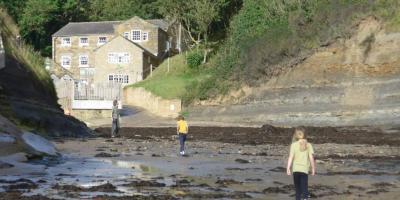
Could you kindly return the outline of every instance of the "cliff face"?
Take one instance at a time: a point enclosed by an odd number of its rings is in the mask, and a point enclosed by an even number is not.
[[[203,102],[204,106],[195,106],[189,109],[193,118],[200,120],[206,117],[219,121],[242,122],[253,122],[259,124],[269,123],[279,125],[370,125],[395,125],[400,116],[400,55],[400,33],[387,32],[376,18],[370,17],[363,20],[354,27],[355,31],[351,38],[339,39],[326,47],[322,47],[315,53],[296,66],[284,73],[270,80],[261,86],[254,88],[245,87],[238,91],[234,92],[228,97],[217,102]]]
[[[0,44],[0,67],[0,114],[10,120],[21,128],[48,136],[67,136],[72,137],[89,135],[91,131],[87,128],[85,124],[69,116],[65,116],[57,102],[57,97],[51,87],[43,83],[43,80],[38,77],[38,73],[35,73],[35,69],[20,61],[23,54],[28,52],[23,52],[23,48],[4,25],[1,28],[4,43],[7,44],[5,49]]]

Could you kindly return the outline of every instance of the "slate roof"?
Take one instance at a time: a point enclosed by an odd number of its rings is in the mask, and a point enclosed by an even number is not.
[[[71,22],[66,25],[60,29],[60,30],[53,34],[53,37],[71,36],[74,35],[94,35],[109,34],[113,34],[114,32],[114,26],[124,22],[122,21],[104,21],[100,22]],[[150,20],[144,20],[156,26],[165,31],[167,31],[167,30],[169,26],[168,22],[162,19],[154,19]]]
[[[122,22],[120,21],[105,21],[101,22],[71,22],[66,25],[58,31],[52,35],[57,37],[60,36],[82,35],[103,34],[113,34],[114,32],[114,25],[120,24]]]

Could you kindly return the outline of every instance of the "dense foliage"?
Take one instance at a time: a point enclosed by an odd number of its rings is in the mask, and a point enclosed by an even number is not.
[[[138,16],[146,19],[167,18],[171,20],[178,20],[182,22],[191,35],[196,35],[194,41],[198,44],[206,42],[210,34],[213,40],[213,36],[224,32],[231,17],[239,10],[242,0],[193,0],[189,1],[183,0],[0,0],[0,6],[4,6],[17,22],[21,30],[21,37],[30,43],[45,56],[51,56],[51,35],[69,22],[89,21],[122,20],[128,19],[134,16]]]

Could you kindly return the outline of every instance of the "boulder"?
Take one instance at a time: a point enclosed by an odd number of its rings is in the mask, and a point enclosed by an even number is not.
[[[34,134],[30,132],[26,132],[22,135],[21,139],[30,152],[31,152],[35,155],[40,156],[56,156],[59,154],[58,153],[53,143],[52,143],[46,139],[38,135]]]

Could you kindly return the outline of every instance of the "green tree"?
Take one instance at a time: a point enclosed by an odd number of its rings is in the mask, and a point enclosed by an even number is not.
[[[26,0],[0,0],[0,5],[5,7],[10,15],[17,21],[18,21],[18,19],[22,13],[23,9],[25,5]]]
[[[194,43],[196,47],[203,45],[205,50],[204,57],[205,62],[207,58],[208,46],[208,38],[210,31],[211,24],[220,20],[220,11],[230,3],[226,0],[198,0],[194,1],[176,0],[160,0],[160,13],[166,17],[173,21],[175,20],[181,23],[184,27],[193,43]]]
[[[44,49],[49,39],[51,31],[53,24],[51,23],[56,21],[59,10],[58,2],[53,0],[28,0],[18,23],[20,25],[21,33],[22,37],[27,40],[32,42],[32,43],[36,49]]]
[[[41,51],[44,56],[51,56],[51,35],[70,21],[79,21],[84,20],[88,17],[85,14],[87,5],[87,1],[81,0],[28,0],[19,17],[18,23],[20,27],[22,39],[23,38],[31,43],[36,49]]]
[[[90,7],[89,16],[90,20],[94,21],[105,20],[123,20],[128,19],[134,16],[138,16],[144,18],[155,18],[161,16],[157,12],[157,0],[91,0],[90,3]]]

